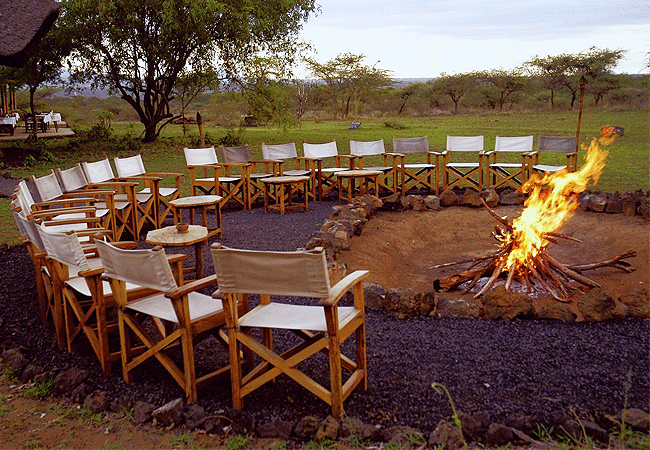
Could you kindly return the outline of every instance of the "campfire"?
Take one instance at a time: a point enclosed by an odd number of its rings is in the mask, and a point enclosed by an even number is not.
[[[496,252],[474,259],[438,265],[431,268],[471,263],[468,269],[434,281],[434,288],[438,291],[446,291],[456,288],[469,281],[463,293],[471,291],[483,277],[490,277],[474,297],[478,298],[493,287],[500,278],[505,278],[505,289],[511,291],[514,281],[524,286],[529,293],[534,290],[550,293],[556,300],[567,301],[573,291],[600,286],[596,282],[582,275],[582,271],[599,267],[610,266],[629,272],[635,269],[623,260],[635,256],[635,251],[629,251],[608,260],[595,263],[578,265],[564,265],[548,254],[549,244],[559,244],[559,240],[578,240],[557,231],[571,217],[578,206],[578,194],[584,191],[589,185],[596,184],[600,176],[608,152],[602,149],[600,145],[609,145],[617,136],[622,134],[622,128],[604,126],[599,139],[594,138],[587,151],[585,163],[580,170],[571,173],[565,169],[556,173],[533,177],[521,187],[528,196],[521,215],[510,222],[507,217],[501,217],[483,201],[484,205],[500,224],[496,226],[492,234],[498,243]]]

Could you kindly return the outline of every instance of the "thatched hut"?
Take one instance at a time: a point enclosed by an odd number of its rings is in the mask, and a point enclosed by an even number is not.
[[[22,67],[33,53],[44,35],[49,31],[59,14],[60,6],[55,0],[13,0],[4,5],[0,12],[0,65],[15,67]]]

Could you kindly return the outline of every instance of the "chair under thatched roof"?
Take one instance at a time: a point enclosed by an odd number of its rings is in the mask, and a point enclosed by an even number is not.
[[[44,35],[49,31],[59,14],[60,6],[55,0],[13,0],[4,5],[0,12],[0,65],[15,67],[21,67],[34,52]]]

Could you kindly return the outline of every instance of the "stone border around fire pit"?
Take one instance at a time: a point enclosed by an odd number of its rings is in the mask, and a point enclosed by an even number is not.
[[[631,317],[650,318],[650,296],[646,288],[638,288],[618,299],[599,288],[591,289],[579,299],[576,306],[579,314],[575,313],[567,304],[549,300],[540,310],[536,311],[531,298],[525,294],[511,294],[501,285],[483,295],[480,300],[455,296],[445,292],[415,292],[409,288],[398,287],[386,289],[376,283],[364,283],[366,306],[370,309],[382,309],[392,316],[403,319],[417,316],[496,319],[512,320],[517,318],[522,319],[557,320],[569,321],[582,320],[593,322]],[[346,267],[339,257],[341,251],[350,249],[353,236],[361,234],[365,225],[379,211],[418,211],[437,210],[451,206],[483,207],[482,199],[491,207],[502,205],[522,205],[526,197],[522,192],[506,189],[499,191],[489,188],[480,193],[472,188],[463,189],[445,190],[439,195],[410,195],[402,196],[398,193],[380,199],[369,195],[358,197],[350,204],[336,206],[320,230],[311,236],[305,248],[323,247],[326,251],[331,279],[334,283],[346,275]],[[650,220],[650,192],[637,191],[629,193],[584,192],[578,196],[581,210],[605,213],[621,213],[629,216],[640,215],[645,221]]]

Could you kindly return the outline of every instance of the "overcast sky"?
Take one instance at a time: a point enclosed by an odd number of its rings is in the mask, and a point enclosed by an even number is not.
[[[379,61],[377,68],[391,70],[394,78],[437,77],[443,72],[450,74],[487,69],[512,69],[534,56],[555,56],[563,53],[576,54],[592,47],[627,50],[625,57],[614,70],[618,73],[648,73],[643,69],[646,56],[650,49],[650,0],[419,0],[316,0],[322,9],[319,15],[309,18],[300,37],[314,46],[317,52],[316,59],[323,63],[343,53],[365,54],[365,65],[373,65]]]

